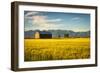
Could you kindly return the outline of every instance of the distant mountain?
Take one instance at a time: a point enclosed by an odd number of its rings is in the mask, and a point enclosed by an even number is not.
[[[35,31],[31,30],[29,31],[24,31],[24,38],[34,38]]]
[[[69,30],[47,30],[47,31],[52,33],[52,38],[56,38],[61,37],[59,38],[64,38],[67,33],[68,37],[90,37],[90,31],[82,32],[76,32]],[[24,33],[24,37],[27,38],[34,38],[34,37],[36,31],[41,31],[39,30],[28,30],[30,31],[25,31]]]
[[[59,35],[62,37],[64,37],[64,34],[68,34],[70,38],[71,37],[90,37],[90,31],[82,32],[76,32],[69,30],[49,30],[47,31],[51,32],[53,37],[57,37]]]
[[[90,37],[90,31],[86,31],[88,32],[76,32],[76,36],[79,37]]]

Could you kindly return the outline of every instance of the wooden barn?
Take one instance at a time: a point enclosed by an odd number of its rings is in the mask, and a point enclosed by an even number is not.
[[[69,34],[64,34],[64,38],[68,38],[69,36]]]
[[[38,39],[47,39],[52,38],[52,33],[47,31],[36,31],[35,33],[35,37],[33,38]]]

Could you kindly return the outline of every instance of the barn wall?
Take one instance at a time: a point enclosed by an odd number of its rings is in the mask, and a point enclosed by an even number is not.
[[[40,34],[40,38],[45,38],[43,39],[48,38],[52,38],[52,34]]]
[[[41,33],[37,32],[35,34],[35,39],[39,39],[40,38],[40,34]]]

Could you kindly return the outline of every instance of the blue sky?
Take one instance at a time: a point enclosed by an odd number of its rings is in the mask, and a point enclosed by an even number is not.
[[[80,31],[89,31],[90,29],[90,14],[75,13],[68,13],[54,12],[43,12],[29,11],[24,11],[24,21],[25,29],[24,27],[25,31],[30,30],[38,30],[36,29],[43,30],[58,30],[56,29],[64,30],[68,30],[77,31],[75,32]]]

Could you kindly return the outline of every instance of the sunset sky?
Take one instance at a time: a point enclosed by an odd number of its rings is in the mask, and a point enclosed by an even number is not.
[[[74,13],[63,13],[59,12],[61,13],[57,12],[43,12],[29,11],[24,11],[24,21],[25,29],[24,27],[25,31],[30,30],[38,30],[36,29],[43,30],[54,30],[58,29],[63,30],[68,30],[77,31],[75,32],[80,31],[89,31],[90,29],[90,14],[86,14]]]

